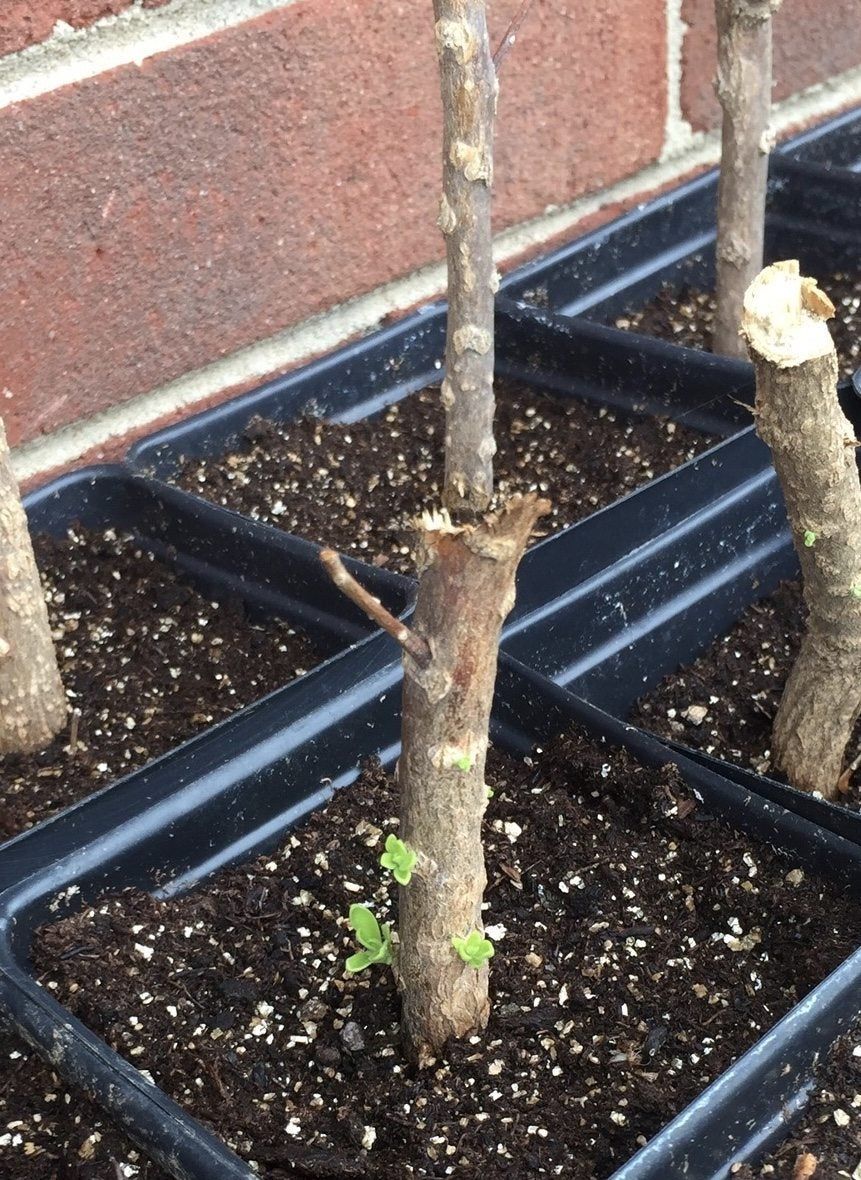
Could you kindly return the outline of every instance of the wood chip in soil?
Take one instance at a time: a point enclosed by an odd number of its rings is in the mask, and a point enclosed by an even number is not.
[[[861,907],[846,895],[707,816],[671,767],[652,770],[575,730],[525,760],[491,751],[488,777],[495,790],[484,822],[488,876],[485,922],[498,948],[492,967],[492,1015],[487,1032],[451,1047],[432,1069],[414,1072],[399,1049],[397,993],[388,969],[347,977],[344,958],[355,948],[344,918],[352,902],[369,903],[381,920],[395,920],[396,891],[377,862],[387,833],[396,829],[397,799],[392,780],[376,765],[288,838],[279,851],[222,874],[193,893],[163,902],[129,891],[40,931],[33,954],[40,981],[76,1015],[258,1167],[263,1177],[556,1176],[585,1180],[607,1177],[859,944]],[[13,1103],[24,1139],[50,1151],[90,1130],[63,1106],[36,1125],[21,1102]],[[50,1165],[38,1158],[17,1173],[43,1180]],[[76,1164],[66,1175],[81,1180],[100,1174]],[[108,1148],[94,1144],[93,1167]]]
[[[786,781],[772,762],[771,735],[773,721],[790,671],[798,654],[806,615],[799,582],[786,582],[772,595],[750,606],[728,633],[715,640],[697,660],[676,670],[636,703],[630,718],[636,725],[709,754],[743,765],[776,779]],[[861,766],[851,777],[847,792],[839,797],[842,803],[854,809],[861,808]],[[861,752],[861,721],[847,749],[847,761],[852,762]]]
[[[733,1175],[733,1180],[757,1180],[768,1177],[772,1180],[853,1180],[861,1174],[861,1028],[857,1027],[841,1039],[818,1071],[812,1095],[789,1137],[757,1164],[743,1167]]]
[[[714,294],[691,285],[685,285],[677,292],[670,286],[663,287],[654,298],[643,307],[616,317],[614,321],[616,327],[655,337],[690,348],[710,350],[715,310]],[[819,284],[835,305],[835,315],[828,323],[837,351],[840,377],[850,377],[861,364],[861,277],[840,272],[818,278]]]
[[[283,425],[255,419],[245,430],[241,447],[234,454],[211,459],[188,459],[178,477],[181,486],[205,498],[356,557],[414,576],[409,522],[427,507],[439,507],[445,419],[437,386],[407,397],[372,419],[345,425],[308,417]],[[715,440],[672,421],[654,418],[632,418],[573,399],[552,398],[515,381],[497,382],[495,475],[499,500],[514,492],[537,490],[549,497],[554,507],[540,527],[547,533],[575,522],[705,450]]]
[[[49,617],[70,709],[80,712],[45,750],[32,755],[8,756],[0,761],[0,836],[8,837],[138,768],[203,729],[295,678],[320,660],[309,640],[284,621],[250,622],[238,601],[211,603],[128,536],[110,530],[102,533],[72,530],[64,541],[37,536],[35,548],[48,604]]]

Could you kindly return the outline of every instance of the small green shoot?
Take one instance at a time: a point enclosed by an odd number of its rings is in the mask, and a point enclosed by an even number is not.
[[[861,585],[857,584],[850,587],[850,593],[857,599],[861,599]]]
[[[350,956],[345,963],[346,970],[352,973],[358,972],[375,963],[388,964],[392,963],[391,936],[389,926],[385,924],[381,927],[373,913],[366,906],[355,904],[350,907],[348,921],[358,941],[365,949]]]
[[[474,929],[466,937],[454,936],[451,944],[463,962],[477,970],[482,969],[494,953],[494,947],[491,941],[482,934],[478,929]]]
[[[812,547],[817,539],[817,533],[812,530],[808,529],[804,531],[803,538],[803,543],[805,547]]]
[[[464,752],[458,757],[453,760],[453,767],[463,772],[468,772],[474,767],[474,758],[468,752]]]
[[[412,876],[412,872],[417,862],[417,853],[392,833],[386,837],[385,851],[380,858],[380,863],[383,868],[391,871],[396,881],[403,886],[408,886]]]
[[[487,794],[487,798],[489,799],[493,798],[495,793],[493,788],[489,784],[485,784]]]

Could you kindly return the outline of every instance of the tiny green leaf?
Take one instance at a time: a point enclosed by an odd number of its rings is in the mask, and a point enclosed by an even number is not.
[[[375,961],[385,965],[390,965],[393,959],[392,952],[391,930],[388,924],[383,924],[381,930],[383,942]]]
[[[494,948],[492,942],[483,935],[481,931],[474,929],[465,937],[453,936],[452,945],[463,962],[477,970],[481,969],[494,954]]]
[[[346,961],[345,966],[346,970],[351,973],[356,973],[365,969],[375,961],[372,952],[364,950],[351,955]]]
[[[493,788],[490,785],[486,784],[485,785],[488,799],[493,798],[495,793]]]
[[[396,881],[403,886],[409,885],[413,871],[418,859],[415,851],[393,834],[389,834],[386,839],[385,846],[385,851],[380,858],[380,863],[382,867],[391,871]]]
[[[812,547],[817,539],[817,533],[812,530],[808,529],[804,531],[803,538],[804,547]]]
[[[362,970],[374,963],[388,964],[392,963],[391,933],[388,924],[380,926],[372,912],[365,906],[355,904],[350,907],[349,916],[349,924],[356,934],[358,940],[365,950],[358,952],[348,958],[345,965],[347,970],[354,973]]]
[[[453,766],[457,769],[463,772],[467,772],[471,770],[475,762],[469,753],[463,753],[453,761]]]
[[[856,599],[861,599],[861,585],[853,585],[850,590],[850,592]]]
[[[383,939],[379,924],[376,918],[368,908],[362,905],[356,904],[350,906],[349,917],[349,924],[356,934],[357,939],[361,945],[371,951],[376,951],[382,943]]]

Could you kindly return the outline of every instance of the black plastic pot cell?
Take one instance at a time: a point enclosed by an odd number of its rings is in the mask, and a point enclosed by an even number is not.
[[[64,1010],[31,976],[26,955],[34,928],[47,919],[71,912],[105,891],[136,885],[167,895],[190,887],[213,871],[276,844],[290,826],[355,779],[360,760],[374,753],[390,766],[398,753],[400,672],[388,637],[376,638],[322,667],[70,811],[29,832],[0,850],[0,1002],[6,1023],[49,1060],[65,1079],[90,1091],[146,1152],[181,1180],[249,1180],[255,1173],[157,1088]],[[861,954],[852,957],[615,1175],[618,1180],[660,1180],[683,1174],[694,1180],[727,1176],[732,1165],[786,1133],[785,1117],[805,1101],[813,1062],[858,1013]],[[707,809],[756,839],[783,848],[809,870],[834,876],[855,894],[861,891],[861,849],[677,755],[676,761]],[[501,665],[494,715],[494,741],[521,754],[577,720],[599,739],[624,746],[649,766],[667,761],[665,748],[504,658]]]
[[[756,595],[766,595],[796,568],[779,488],[765,448],[750,429],[555,537],[544,540],[526,555],[521,565],[517,601],[503,633],[503,650],[617,717],[624,717],[635,700],[668,672],[694,656],[729,625]]]
[[[194,585],[217,599],[239,598],[252,616],[275,616],[299,625],[328,656],[374,633],[368,618],[336,590],[320,564],[318,547],[200,501],[186,493],[136,476],[118,465],[83,469],[62,477],[24,498],[31,532],[62,537],[73,524],[102,531],[111,528],[130,533],[167,565],[177,569]],[[397,615],[409,608],[413,592],[410,581],[398,575],[361,566],[363,582]]]
[[[688,284],[705,290],[713,286],[717,173],[712,171],[635,209],[606,226],[540,258],[509,276],[502,286],[504,296],[525,305],[538,305],[554,313],[612,324],[618,316],[642,307],[665,286],[677,290]],[[857,174],[820,168],[813,188],[808,166],[795,163],[795,140],[773,156],[769,211],[766,222],[766,259],[798,258],[805,272],[820,277],[837,270],[856,270],[861,260],[861,241]],[[857,113],[820,128],[811,138],[834,157],[852,159],[859,118]],[[658,355],[683,356],[692,364],[695,351],[662,341],[654,343]],[[722,361],[728,375],[747,362]]]
[[[559,397],[577,397],[589,403],[610,406],[623,412],[664,417],[721,438],[730,436],[749,426],[754,383],[751,369],[747,365],[706,353],[688,354],[689,360],[669,356],[661,340],[625,333],[585,319],[575,319],[501,300],[497,312],[498,331],[506,343],[497,367],[503,375],[523,380]]]
[[[683,421],[689,427],[726,437],[738,431],[748,420],[740,402],[751,398],[752,376],[746,367],[703,355],[693,367],[669,360],[663,351],[587,322],[555,322],[544,313],[514,306],[501,299],[497,309],[496,374],[517,379],[560,398],[574,397],[597,406],[611,406],[623,412],[658,415]],[[421,310],[403,322],[346,347],[328,357],[147,438],[131,449],[128,462],[136,471],[165,480],[175,475],[183,458],[222,455],[241,443],[243,430],[254,416],[279,422],[291,421],[307,412],[341,421],[357,421],[404,397],[441,380],[446,314],[439,305]]]
[[[176,473],[181,458],[216,456],[230,451],[240,440],[244,429],[255,416],[275,421],[288,421],[307,413],[349,422],[371,415],[403,397],[441,379],[445,340],[445,307],[439,303],[423,307],[402,323],[383,329],[283,377],[279,377],[246,394],[195,415],[141,440],[130,449],[127,461],[134,470],[166,480]]]
[[[506,652],[618,717],[624,717],[637,698],[680,664],[688,662],[725,630],[751,602],[772,592],[779,582],[798,571],[779,485],[766,448],[751,428],[566,531],[535,546],[522,560],[518,599],[503,636]]]
[[[180,491],[145,480],[120,467],[98,467],[71,473],[25,498],[32,534],[62,538],[82,526],[96,534],[75,554],[99,553],[102,536],[132,536],[134,544],[124,550],[132,563],[127,568],[123,557],[112,574],[121,577],[121,570],[132,569],[122,600],[124,615],[114,613],[107,567],[97,597],[87,596],[86,575],[59,572],[59,588],[70,590],[86,613],[90,603],[107,609],[106,619],[135,618],[135,599],[128,596],[142,592],[159,625],[162,605],[170,616],[174,605],[185,599],[165,568],[204,595],[200,602],[216,601],[224,607],[219,640],[232,648],[223,664],[228,676],[217,677],[217,667],[209,656],[184,663],[170,673],[191,676],[187,693],[180,682],[176,704],[156,715],[152,729],[140,731],[142,745],[132,739],[123,753],[126,730],[122,726],[122,695],[102,718],[105,688],[115,696],[126,689],[124,677],[106,687],[97,675],[92,693],[87,658],[78,661],[67,687],[77,693],[83,724],[83,749],[90,751],[82,761],[65,751],[65,736],[47,750],[45,760],[27,759],[10,767],[5,795],[10,807],[1,836],[36,821],[60,804],[99,788],[109,765],[120,764],[119,773],[183,740],[207,721],[186,706],[198,700],[194,678],[199,667],[213,690],[212,707],[220,716],[295,676],[289,655],[268,660],[270,646],[286,629],[265,623],[288,622],[310,641],[311,648],[298,648],[318,663],[366,640],[376,630],[367,617],[335,589],[319,561],[318,548],[196,500]],[[405,613],[413,599],[413,586],[407,579],[375,569],[363,570],[362,580],[397,615]],[[93,637],[98,648],[104,640],[109,661],[123,657],[111,647],[112,628],[99,625]],[[162,568],[145,561],[134,563],[128,550],[139,547],[156,555]],[[137,656],[141,635],[155,643],[157,632],[145,627],[130,640]],[[263,626],[263,634],[253,635],[240,622],[244,615]],[[154,679],[154,699],[165,694],[158,684],[159,671],[146,667]],[[248,662],[266,654],[268,667],[247,667]],[[166,680],[169,660],[160,656],[156,663]],[[183,643],[168,639],[166,651],[183,651]],[[85,619],[90,633],[97,620]],[[36,776],[30,793],[28,775]],[[145,592],[152,576],[152,593]]]

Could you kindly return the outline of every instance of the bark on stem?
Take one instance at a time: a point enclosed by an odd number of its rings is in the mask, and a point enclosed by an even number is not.
[[[745,297],[742,327],[756,371],[756,424],[759,435],[771,449],[801,565],[808,619],[801,649],[787,683],[773,727],[773,758],[794,786],[832,798],[837,792],[845,751],[861,706],[861,494],[852,427],[840,409],[836,391],[837,359],[826,321],[835,309],[811,279],[800,278],[798,262],[790,261],[767,267],[752,284]]]
[[[490,209],[493,161],[492,144],[497,89],[486,24],[484,0],[434,0],[435,30],[439,57],[443,110],[443,188],[439,224],[446,239],[449,299],[445,375],[441,395],[446,409],[446,451],[444,503],[451,511],[469,510],[478,514],[487,508],[492,494],[495,445],[493,437],[494,299],[498,281],[493,260]]]
[[[718,194],[716,264],[716,312],[712,343],[715,353],[745,357],[745,346],[739,335],[745,291],[762,267],[768,158],[771,146],[769,126],[772,92],[772,17],[782,0],[715,0],[718,41],[717,95],[723,111],[721,159]]]
[[[398,770],[401,799],[401,837],[433,867],[433,872],[415,877],[409,887],[400,889],[398,970],[403,1002],[403,1028],[409,1052],[420,1064],[437,1053],[449,1038],[465,1036],[484,1027],[488,1017],[488,970],[469,967],[453,951],[452,937],[483,929],[481,905],[486,882],[481,827],[486,804],[485,765],[500,629],[513,604],[515,572],[537,518],[550,509],[548,503],[532,495],[514,498],[497,514],[472,527],[454,528],[445,516],[426,517],[421,534],[422,571],[412,629],[432,645],[432,663],[423,669],[407,654],[404,658],[402,753]]]
[[[37,750],[47,745],[63,726],[66,714],[66,700],[57,665],[42,588],[16,480],[12,471],[4,427],[0,420],[0,755]]]

